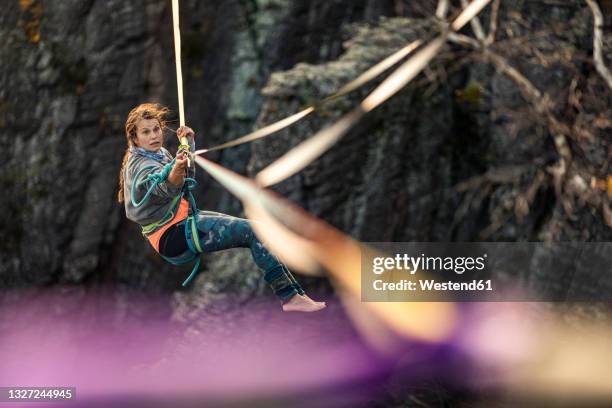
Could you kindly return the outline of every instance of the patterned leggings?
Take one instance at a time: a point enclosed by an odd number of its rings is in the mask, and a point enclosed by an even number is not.
[[[284,303],[296,294],[304,294],[304,291],[288,269],[271,253],[266,249],[256,236],[248,220],[210,211],[199,211],[196,218],[200,241],[204,254],[237,247],[249,248],[256,264],[263,272],[265,281],[269,284],[277,297]],[[181,222],[174,226],[164,233],[160,241],[160,253],[166,257],[178,259],[190,255],[184,235],[184,224]]]

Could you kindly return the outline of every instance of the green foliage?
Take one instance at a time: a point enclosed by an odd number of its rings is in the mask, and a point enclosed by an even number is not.
[[[476,82],[471,82],[465,87],[455,91],[455,95],[458,101],[471,105],[475,106],[479,106],[482,101],[482,96],[484,92],[484,88],[480,83]]]

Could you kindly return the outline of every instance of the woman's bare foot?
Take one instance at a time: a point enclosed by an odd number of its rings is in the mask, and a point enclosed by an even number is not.
[[[312,299],[306,295],[295,294],[289,301],[282,305],[283,311],[288,312],[292,311],[307,312],[313,312],[321,310],[326,307],[325,302],[317,302]]]

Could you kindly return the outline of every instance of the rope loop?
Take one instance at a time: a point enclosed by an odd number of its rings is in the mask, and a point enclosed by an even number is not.
[[[185,183],[183,189],[186,189],[184,190],[189,191],[194,190],[197,185],[198,184],[196,180],[192,178],[186,177],[184,180]]]
[[[143,180],[139,181],[140,178],[143,173],[152,169],[156,169],[158,167],[154,165],[146,166],[139,170],[135,176],[130,190],[130,194],[132,205],[137,208],[141,207],[147,201],[154,190],[160,183],[166,181],[175,162],[175,158],[173,160],[164,166],[160,172],[152,173],[148,175]],[[143,198],[139,201],[136,198],[136,188],[142,186],[140,185],[152,181],[151,185],[148,189]]]

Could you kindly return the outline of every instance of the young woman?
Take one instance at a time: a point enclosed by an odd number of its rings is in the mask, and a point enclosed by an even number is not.
[[[148,103],[137,106],[129,113],[125,126],[128,147],[125,153],[119,179],[118,201],[124,203],[127,218],[141,225],[145,236],[160,255],[169,262],[176,263],[193,255],[189,248],[190,242],[185,235],[189,228],[184,228],[190,203],[181,196],[186,177],[194,177],[195,169],[187,166],[189,151],[195,151],[194,132],[188,127],[180,127],[177,132],[177,138],[187,137],[190,149],[180,148],[175,159],[163,146],[168,109],[157,104]],[[310,312],[325,308],[325,302],[316,302],[309,298],[287,268],[265,248],[255,235],[248,220],[210,211],[197,211],[194,220],[202,252],[207,253],[237,247],[249,248],[256,264],[263,272],[264,278],[281,302],[284,311],[297,311]],[[132,189],[136,176],[145,182]],[[148,198],[144,197],[148,190],[152,190]],[[154,180],[165,171],[165,176]]]

